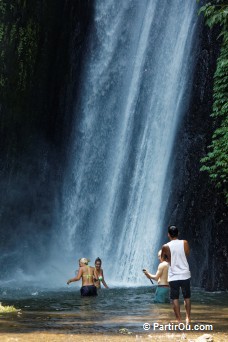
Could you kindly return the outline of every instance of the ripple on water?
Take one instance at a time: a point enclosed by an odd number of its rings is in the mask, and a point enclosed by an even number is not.
[[[22,313],[21,317],[13,316],[14,323],[25,330],[40,329],[64,330],[68,329],[73,331],[88,332],[104,331],[115,332],[122,327],[126,327],[135,332],[143,332],[142,325],[146,322],[162,322],[166,323],[172,321],[174,318],[171,306],[168,304],[153,304],[155,288],[147,287],[140,287],[138,288],[115,288],[107,290],[102,289],[97,297],[85,298],[81,298],[79,292],[79,288],[48,290],[49,289],[27,288],[21,288],[17,289],[9,288],[0,288],[0,295],[4,298],[3,305],[13,305],[17,308],[22,309]],[[192,317],[193,321],[212,323],[216,325],[216,329],[226,330],[228,315],[227,308],[228,300],[226,292],[214,293],[209,293],[199,289],[193,289],[192,294]]]

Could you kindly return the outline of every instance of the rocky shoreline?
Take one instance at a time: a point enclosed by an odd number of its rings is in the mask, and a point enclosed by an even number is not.
[[[52,333],[46,332],[24,333],[22,331],[15,333],[0,333],[0,340],[3,342],[8,342],[15,341],[19,342],[23,341],[34,342],[63,342],[106,342],[129,342],[138,341],[145,342],[143,341],[154,342],[168,342],[166,341],[180,342],[184,341],[189,342],[226,342],[228,339],[228,334],[223,332],[216,332],[211,334],[193,333],[192,332],[182,333],[177,332],[173,333],[154,333],[153,335],[149,334],[124,335],[122,334],[90,334]]]

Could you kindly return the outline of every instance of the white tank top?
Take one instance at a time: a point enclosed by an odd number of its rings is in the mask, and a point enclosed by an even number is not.
[[[177,240],[173,240],[166,244],[169,246],[171,254],[171,264],[169,268],[168,275],[168,281],[181,280],[189,279],[191,276],[187,259],[185,254],[184,247],[184,240],[183,240],[175,239]]]

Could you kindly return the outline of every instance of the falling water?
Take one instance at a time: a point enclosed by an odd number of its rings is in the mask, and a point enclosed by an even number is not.
[[[87,53],[84,62],[80,95],[75,107],[75,118],[68,171],[66,175],[63,192],[64,204],[64,212],[62,216],[62,233],[61,240],[66,251],[65,256],[75,261],[82,256],[87,256],[93,260],[98,256],[102,258],[107,280],[113,283],[129,284],[143,283],[142,266],[153,270],[157,263],[156,257],[163,228],[163,222],[171,177],[168,168],[177,126],[186,109],[187,95],[190,89],[190,76],[192,68],[192,47],[195,28],[196,14],[195,1],[189,0],[162,1],[158,0],[96,0],[95,11]]]

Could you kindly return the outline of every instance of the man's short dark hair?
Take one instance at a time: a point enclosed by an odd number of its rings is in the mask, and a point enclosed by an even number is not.
[[[168,232],[171,237],[174,238],[172,237],[177,237],[178,235],[178,228],[176,226],[172,225],[171,224],[168,228]]]

